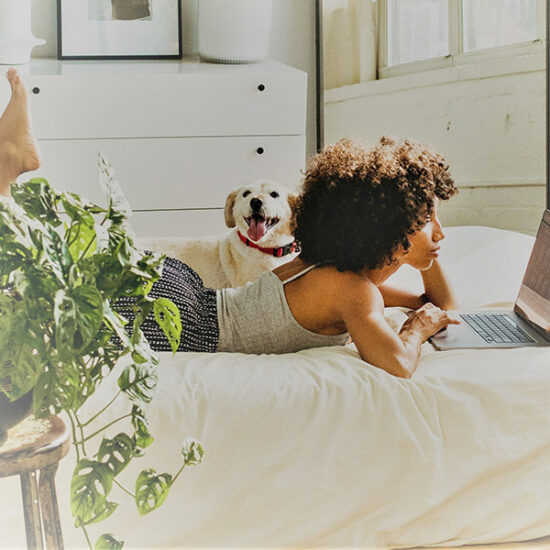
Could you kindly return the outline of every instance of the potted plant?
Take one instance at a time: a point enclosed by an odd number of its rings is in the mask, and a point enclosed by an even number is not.
[[[248,63],[260,61],[268,57],[271,33],[272,7],[272,0],[198,0],[198,48],[201,59],[212,62],[225,63]]]
[[[114,513],[118,505],[111,497],[112,486],[121,485],[117,476],[153,442],[144,407],[152,399],[156,384],[158,359],[149,346],[140,328],[144,319],[152,312],[175,352],[179,343],[181,324],[177,307],[167,299],[154,300],[148,296],[152,284],[159,278],[162,257],[148,254],[136,246],[127,219],[131,212],[119,188],[110,165],[99,155],[100,179],[109,197],[108,206],[104,208],[91,203],[75,194],[57,192],[42,178],[12,188],[13,200],[2,198],[0,203],[0,394],[12,402],[32,394],[32,409],[36,417],[62,413],[71,425],[77,461],[71,483],[71,507],[76,527],[81,527],[91,549],[86,526],[104,519]],[[141,514],[148,513],[162,504],[169,490],[185,466],[201,463],[204,450],[196,440],[189,438],[183,444],[181,469],[174,475],[145,468],[138,475],[134,492],[124,487],[124,492],[132,495]],[[118,377],[117,390],[109,404],[91,418],[80,418],[79,410],[111,374],[116,363],[126,355],[129,363]],[[114,401],[124,399],[127,413],[107,425],[128,426],[109,439],[102,428],[88,434],[90,423],[98,420]],[[122,296],[135,298],[135,320],[131,328],[112,305]],[[123,544],[107,533],[96,541],[95,548],[120,548]]]

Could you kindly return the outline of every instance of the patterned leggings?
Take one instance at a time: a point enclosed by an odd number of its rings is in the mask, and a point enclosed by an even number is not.
[[[167,298],[173,301],[180,311],[182,326],[181,340],[178,351],[183,352],[215,352],[217,348],[219,339],[219,330],[216,303],[216,290],[205,288],[201,278],[192,268],[179,260],[167,257],[163,262],[161,278],[153,284],[149,296],[153,298]],[[171,351],[170,343],[157,323],[152,312],[142,324],[141,328],[152,349],[156,351]],[[132,307],[135,300],[131,298],[121,298],[112,306],[115,310],[126,318],[129,322],[128,326],[132,326],[134,318]]]

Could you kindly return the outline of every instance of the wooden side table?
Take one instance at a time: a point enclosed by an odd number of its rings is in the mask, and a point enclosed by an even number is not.
[[[48,418],[36,420],[31,416],[10,430],[6,441],[0,448],[0,478],[16,475],[20,475],[24,511],[27,545],[29,549],[44,549],[44,539],[47,548],[58,550],[64,548],[55,487],[55,477],[59,460],[67,454],[70,444],[69,432],[65,424],[59,417],[49,416]]]

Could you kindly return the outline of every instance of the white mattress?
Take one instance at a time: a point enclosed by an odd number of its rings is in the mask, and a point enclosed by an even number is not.
[[[425,343],[417,371],[410,380],[399,379],[361,361],[353,345],[342,348],[326,348],[279,356],[248,356],[240,354],[162,354],[158,394],[149,409],[156,440],[144,459],[135,460],[127,479],[146,466],[174,473],[179,465],[179,450],[184,437],[195,436],[206,450],[204,464],[185,470],[162,508],[140,519],[131,502],[117,494],[122,503],[113,518],[89,529],[94,537],[108,531],[126,541],[127,548],[231,547],[235,548],[314,547],[395,548],[500,543],[495,549],[550,548],[550,538],[522,544],[516,542],[550,536],[550,349],[436,352]],[[514,302],[532,244],[533,238],[493,228],[450,228],[441,259],[450,271],[462,305],[467,308]],[[0,547],[22,547],[25,541],[17,479],[0,479]],[[71,526],[67,495],[73,460],[63,459],[57,481],[66,547],[84,547],[82,534]],[[83,419],[111,395],[106,386],[95,403],[89,403]],[[410,287],[419,283],[413,272],[397,274]],[[389,318],[398,322],[400,311],[388,311]]]

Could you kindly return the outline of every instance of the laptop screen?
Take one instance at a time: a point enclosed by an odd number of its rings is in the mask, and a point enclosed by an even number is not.
[[[546,210],[539,228],[530,258],[514,309],[514,311],[533,324],[537,326],[550,336],[550,210]]]

